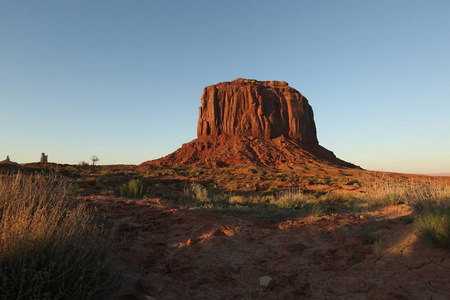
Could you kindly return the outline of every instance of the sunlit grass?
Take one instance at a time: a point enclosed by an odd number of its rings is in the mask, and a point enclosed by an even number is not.
[[[450,248],[450,208],[441,208],[430,211],[426,211],[422,213],[418,216],[414,222],[414,225],[417,232],[418,237],[432,245],[440,247]]]
[[[26,175],[20,173],[15,175],[7,174],[0,175],[0,299],[105,299],[116,290],[121,279],[118,253],[111,243],[112,234],[102,226],[93,222],[93,218],[84,205],[72,201],[68,197],[71,191],[67,181],[58,176]]]

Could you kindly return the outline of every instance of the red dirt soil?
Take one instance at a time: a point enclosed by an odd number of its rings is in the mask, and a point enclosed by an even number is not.
[[[165,299],[450,299],[450,252],[442,249],[435,249],[417,240],[411,223],[413,211],[406,205],[386,207],[378,211],[366,213],[326,214],[319,216],[306,215],[281,221],[203,212],[171,205],[159,199],[134,200],[102,197],[88,197],[87,201],[100,214],[107,217],[127,232],[125,258],[129,265],[138,269],[140,288],[118,299],[145,299],[143,295],[150,295],[158,300]],[[371,228],[374,233],[379,234],[379,243],[363,244],[360,237],[363,228]],[[269,288],[261,287],[258,278],[267,275],[275,280]]]

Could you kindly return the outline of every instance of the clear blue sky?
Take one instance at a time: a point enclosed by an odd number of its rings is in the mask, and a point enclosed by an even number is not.
[[[450,172],[450,1],[379,0],[375,1],[245,1],[123,1],[61,1],[10,1],[0,1],[0,161],[10,154],[12,160],[22,163],[38,161],[41,152],[47,153],[51,162],[75,164],[94,155],[98,156],[101,164],[136,164],[168,154],[195,138],[200,96],[205,86],[242,77],[263,80],[284,80],[307,97],[314,110],[320,144],[331,150],[339,157],[368,169],[403,172]]]

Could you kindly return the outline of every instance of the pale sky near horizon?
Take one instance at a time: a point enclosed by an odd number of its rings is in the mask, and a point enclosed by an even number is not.
[[[381,0],[375,1],[312,1],[235,1],[94,1],[0,1],[0,161],[9,155],[13,161],[24,163],[38,161],[41,152],[47,153],[51,162],[75,164],[97,154],[100,164],[136,164],[167,155],[196,137],[196,128],[202,90],[206,86],[239,78],[286,81],[306,97],[313,108],[320,144],[335,153],[338,157],[367,169],[411,173],[450,173],[450,1]]]

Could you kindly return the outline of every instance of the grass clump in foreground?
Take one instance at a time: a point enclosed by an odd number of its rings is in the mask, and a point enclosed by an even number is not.
[[[69,186],[65,180],[54,175],[25,175],[20,173],[15,175],[7,174],[0,175],[0,299],[106,299],[112,295],[119,285],[122,271],[119,262],[119,254],[111,243],[112,233],[93,221],[93,217],[87,210],[86,206],[68,199]]]
[[[450,207],[445,207],[443,208],[437,208],[433,210],[425,211],[419,214],[414,222],[414,225],[417,232],[418,237],[431,245],[439,247],[450,248]]]
[[[414,224],[418,237],[422,240],[434,246],[448,248],[450,248],[450,185],[446,184],[440,184],[432,182],[425,182],[393,183],[386,182],[382,187],[378,189],[380,198],[390,204],[405,203],[411,206],[414,210],[416,214]]]
[[[141,181],[137,179],[132,179],[134,180],[131,180],[127,183],[123,184],[120,188],[120,193],[122,197],[133,198],[143,198],[147,192],[147,186]]]
[[[411,182],[405,183],[389,182],[385,182],[376,189],[377,200],[381,203],[392,204],[404,203],[410,205],[414,210],[416,214],[414,224],[418,237],[422,240],[434,246],[448,248],[450,248],[450,185],[446,184],[439,184],[431,182]]]

